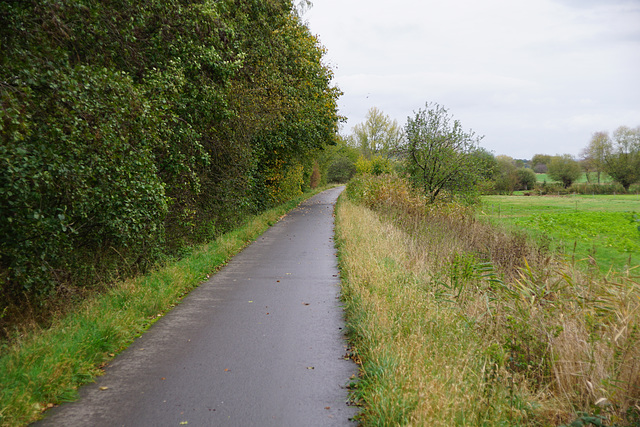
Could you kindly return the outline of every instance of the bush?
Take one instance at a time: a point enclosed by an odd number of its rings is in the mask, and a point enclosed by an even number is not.
[[[562,184],[556,183],[538,183],[535,188],[536,193],[540,195],[565,195],[572,194],[595,195],[633,194],[635,189],[631,187],[629,192],[626,192],[623,186],[619,183],[599,184],[577,183],[572,184],[570,188],[565,188]],[[638,191],[640,187],[639,185],[635,190]]]
[[[355,175],[356,171],[356,166],[349,158],[345,157],[339,157],[330,163],[327,173],[327,181],[331,183],[346,183]]]
[[[368,159],[364,156],[360,156],[356,162],[355,165],[357,173],[362,174],[371,174],[376,175],[387,174],[392,173],[394,169],[393,162],[389,159],[383,157],[379,155],[375,155]]]
[[[547,183],[545,182],[541,184],[540,183],[536,184],[535,190],[537,194],[542,195],[564,195],[571,194],[571,190],[558,183]]]
[[[598,195],[606,195],[621,194],[625,194],[626,192],[624,188],[621,184],[617,183],[605,184],[595,184],[581,183],[579,184],[573,184],[570,189],[574,193],[578,194],[591,195],[589,194]]]
[[[562,182],[564,187],[566,188],[570,187],[572,183],[578,180],[582,173],[581,165],[571,157],[568,153],[561,156],[554,156],[551,160],[548,166],[548,174],[551,179]]]
[[[518,190],[529,190],[534,188],[537,181],[537,178],[535,174],[532,169],[526,168],[521,168],[516,171],[518,178],[519,184],[517,187]]]
[[[490,195],[499,194],[499,192],[496,188],[496,181],[494,180],[485,180],[478,183],[478,190],[481,195]]]
[[[17,298],[25,292],[42,296],[49,293],[56,283],[73,281],[93,283],[100,280],[105,268],[121,261],[130,268],[138,260],[150,259],[155,246],[162,240],[164,229],[164,216],[167,210],[163,183],[159,179],[152,155],[156,141],[149,137],[148,129],[154,126],[148,107],[128,76],[101,68],[79,66],[72,68],[61,68],[41,78],[36,90],[17,83],[23,92],[22,102],[35,112],[23,130],[3,135],[0,147],[0,232],[4,236],[0,252],[2,269],[7,281],[2,287],[6,297]],[[89,267],[86,258],[93,258]]]
[[[330,86],[331,70],[322,64],[323,48],[296,16],[293,1],[235,0],[166,2],[161,0],[104,2],[81,0],[27,0],[18,2],[0,2],[0,216],[0,281],[0,324],[8,304],[23,308],[25,299],[36,306],[57,289],[79,289],[133,274],[153,264],[163,254],[178,254],[183,249],[236,225],[245,216],[298,195],[306,178],[303,168],[328,143],[332,143],[337,131],[337,88]]]
[[[274,206],[285,202],[301,195],[302,193],[302,187],[304,184],[304,169],[302,165],[296,164],[282,170],[272,177],[267,186],[271,200],[270,205]]]
[[[548,168],[546,164],[536,164],[534,167],[534,172],[537,173],[546,173],[548,172]]]

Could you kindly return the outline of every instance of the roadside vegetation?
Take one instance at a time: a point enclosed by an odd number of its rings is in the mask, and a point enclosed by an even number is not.
[[[337,210],[337,239],[343,282],[343,291],[353,358],[361,364],[360,378],[354,385],[353,398],[362,405],[361,425],[570,425],[635,426],[640,422],[640,281],[634,271],[602,273],[594,268],[580,269],[548,249],[535,244],[522,233],[514,233],[476,219],[473,210],[454,202],[430,203],[402,179],[388,175],[358,177],[350,182]]]
[[[482,138],[462,129],[445,108],[429,103],[406,121],[403,138],[396,137],[396,124],[377,110],[371,110],[366,122],[355,127],[347,142],[361,151],[356,170],[361,174],[350,181],[337,209],[337,239],[352,356],[361,366],[359,379],[353,383],[353,400],[363,406],[358,418],[362,425],[440,425],[637,426],[640,422],[640,297],[638,191],[640,163],[640,128],[619,127],[612,140],[599,134],[600,161],[592,150],[585,150],[581,163],[569,155],[537,155],[529,161],[494,155],[478,146]],[[531,197],[490,196],[516,193]],[[392,147],[385,141],[400,141]],[[540,183],[537,174],[545,174]]]
[[[64,307],[72,299],[117,280],[144,272],[167,256],[176,256],[193,245],[204,243],[237,226],[247,217],[299,196],[303,190],[326,182],[338,128],[337,99],[341,92],[331,83],[332,72],[323,62],[324,48],[301,20],[297,8],[309,3],[289,0],[151,1],[28,0],[0,2],[0,230],[0,339],[25,316],[25,306],[45,322],[47,313]]]
[[[300,18],[301,9],[309,5],[307,0],[134,1],[100,2],[81,0],[0,2],[0,265],[0,425],[23,425],[35,419],[44,407],[74,398],[76,387],[99,373],[99,366],[121,350],[183,296],[310,191],[331,182],[347,181],[355,172],[353,153],[338,138],[337,100],[341,92],[332,83],[332,70],[323,63],[324,49]]]
[[[374,106],[349,136],[339,136],[338,89],[331,82],[333,71],[322,62],[325,50],[299,17],[308,0],[258,0],[150,1],[30,0],[0,3],[0,234],[0,422],[19,426],[34,420],[44,408],[74,398],[76,387],[100,373],[99,368],[231,256],[299,201],[305,192],[333,182],[352,181],[338,208],[338,239],[353,356],[363,367],[353,398],[364,406],[359,420],[365,425],[559,425],[573,420],[583,424],[628,426],[640,424],[640,346],[637,221],[634,198],[623,208],[612,208],[625,198],[570,199],[567,209],[543,205],[546,198],[523,197],[528,206],[485,196],[481,222],[476,209],[483,195],[639,194],[640,188],[640,128],[619,127],[612,133],[596,132],[579,161],[569,155],[537,155],[528,161],[493,155],[479,146],[483,136],[462,128],[445,107],[429,102],[412,114],[403,128]]]
[[[318,192],[317,190],[256,216],[247,219],[244,224],[233,231],[224,234],[209,243],[195,247],[180,260],[166,262],[148,274],[116,283],[106,292],[88,296],[69,313],[55,317],[48,328],[30,327],[13,336],[11,341],[0,344],[0,426],[23,426],[38,419],[46,408],[76,399],[78,387],[101,374],[101,367],[126,347],[158,319],[175,306],[190,291],[205,281],[232,257],[303,200]]]

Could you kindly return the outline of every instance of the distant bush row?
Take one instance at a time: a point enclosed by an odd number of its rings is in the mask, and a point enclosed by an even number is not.
[[[335,139],[338,120],[336,102],[340,92],[330,84],[332,72],[322,64],[323,48],[299,19],[292,0],[151,0],[147,1],[29,0],[0,2],[0,234],[0,320],[8,307],[26,299],[41,302],[61,287],[85,286],[142,270],[163,255],[209,238],[239,222],[243,217],[295,196],[310,182],[315,155]]]
[[[573,183],[570,187],[565,187],[563,183],[555,182],[548,183],[546,182],[528,182],[524,185],[520,184],[509,187],[502,185],[502,181],[495,181],[490,180],[479,183],[479,187],[481,194],[511,194],[515,191],[523,191],[530,195],[563,195],[572,194],[595,195],[637,194],[640,193],[640,184],[631,185],[627,191],[620,183],[612,182],[604,184],[586,183]],[[520,169],[525,171],[528,169]]]
[[[637,184],[630,186],[629,190],[625,190],[623,186],[618,183],[600,184],[578,183],[572,184],[569,188],[565,188],[561,183],[541,183],[543,184],[538,183],[534,188],[533,193],[543,195],[551,195],[555,194],[564,195],[571,194],[594,195],[605,195],[628,194],[638,194],[640,191],[640,185]]]

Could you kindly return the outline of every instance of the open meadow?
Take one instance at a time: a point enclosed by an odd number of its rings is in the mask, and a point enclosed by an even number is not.
[[[485,196],[478,217],[526,233],[563,253],[572,261],[589,260],[596,263],[601,271],[623,271],[640,267],[640,199],[639,195],[599,195],[594,196],[572,195],[568,196]]]

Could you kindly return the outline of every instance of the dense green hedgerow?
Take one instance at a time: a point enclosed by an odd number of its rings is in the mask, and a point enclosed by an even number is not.
[[[161,255],[207,239],[238,223],[242,218],[297,194],[310,178],[313,157],[335,138],[338,118],[336,104],[339,91],[331,85],[331,71],[321,63],[324,50],[298,18],[292,0],[151,1],[29,0],[0,2],[0,224],[0,319],[6,320],[7,306],[18,307],[26,301],[37,306],[61,287],[85,287],[146,268]]]

